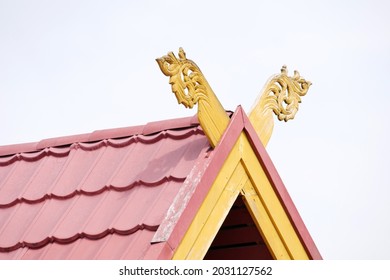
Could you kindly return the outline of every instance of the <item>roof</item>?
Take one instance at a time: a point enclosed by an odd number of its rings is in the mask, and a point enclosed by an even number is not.
[[[97,131],[92,133],[44,140],[40,142],[0,147],[0,259],[142,259],[151,245],[151,241],[179,190],[196,162],[207,154],[209,144],[195,116],[194,117],[155,122],[140,126]]]
[[[269,81],[249,119],[239,105],[233,116],[227,113],[196,64],[187,58],[184,50],[179,48],[179,59],[171,52],[157,60],[163,74],[169,77],[169,82],[178,102],[191,109],[196,103],[199,111],[195,117],[156,122],[141,126],[98,131],[92,133],[44,140],[40,142],[0,147],[0,259],[228,259],[232,258],[251,259],[322,259],[312,239],[264,147],[267,143],[272,132],[272,112],[276,112],[279,119],[292,119],[298,109],[298,104],[310,85],[295,72],[293,77],[288,77],[286,69]],[[291,88],[288,105],[284,106],[286,89]]]
[[[0,147],[0,259],[143,259],[242,258],[246,259],[299,258],[321,259],[321,256],[266,151],[244,111],[238,106],[218,144],[213,150],[196,116],[171,120],[154,122],[143,126],[98,131],[88,134],[49,139],[34,143]],[[236,233],[223,234],[233,228],[240,231],[245,238],[230,238]],[[260,183],[269,192],[265,197],[258,188]],[[252,212],[259,207],[267,207],[259,212]],[[251,194],[254,187],[259,194]],[[254,200],[266,201],[264,205]],[[264,177],[259,181],[259,174]]]
[[[240,105],[232,116],[228,126],[218,144],[208,155],[205,159],[199,161],[194,167],[181,188],[180,192],[170,208],[176,210],[169,212],[157,232],[155,238],[159,243],[147,257],[154,259],[201,259],[205,257],[213,258],[209,253],[219,238],[225,222],[232,217],[232,209],[241,204],[237,199],[242,198],[251,217],[262,237],[256,240],[257,248],[262,248],[270,251],[255,255],[247,255],[253,253],[252,248],[247,247],[245,259],[269,259],[270,252],[273,258],[280,259],[322,259],[321,255],[318,250],[294,204],[277,171],[250,121]],[[168,234],[159,233],[174,224]],[[185,206],[178,210],[183,204],[185,200]],[[246,229],[246,233],[250,234],[250,230]],[[253,242],[253,234],[249,239]],[[237,253],[233,258],[238,258]],[[264,242],[268,245],[264,248]]]

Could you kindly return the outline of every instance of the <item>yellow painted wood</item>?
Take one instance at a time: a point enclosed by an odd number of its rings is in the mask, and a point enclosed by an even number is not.
[[[271,77],[264,86],[259,96],[253,105],[249,114],[249,118],[256,132],[264,146],[266,146],[272,134],[274,124],[273,117],[273,112],[277,116],[279,120],[287,121],[293,119],[297,113],[302,96],[306,95],[311,83],[300,76],[299,71],[294,71],[294,75],[291,77],[288,76],[287,66],[282,66],[281,73]]]
[[[266,176],[245,134],[246,133],[242,133],[233,148],[200,208],[178,247],[175,252],[173,259],[201,259],[204,257],[239,193],[244,196],[244,201],[255,222],[257,227],[268,247],[275,259],[309,259],[309,258],[294,229],[283,207]]]
[[[174,254],[173,259],[199,259],[203,258],[232,206],[240,191],[252,216],[270,251],[276,259],[307,259],[308,257],[295,231],[256,156],[246,136],[243,132],[237,141],[185,235]],[[178,58],[171,52],[167,55],[157,59],[158,64],[163,74],[170,77],[169,82],[178,101],[186,107],[191,108],[198,103],[198,117],[200,124],[213,148],[218,144],[229,123],[229,118],[221,104],[197,65],[192,61],[187,59],[184,50],[180,47]],[[311,83],[301,77],[296,70],[293,77],[287,76],[287,68],[283,66],[280,74],[272,76],[263,89],[261,94],[255,103],[249,115],[250,120],[264,146],[266,146],[272,134],[273,126],[273,112],[277,115],[279,120],[287,121],[293,119],[298,110],[298,105],[301,101],[301,97],[306,94]]]
[[[263,203],[261,208],[258,203],[248,204],[250,211],[254,213],[263,207],[272,222],[272,226],[278,233],[280,240],[284,245],[291,259],[309,259],[309,258],[290,220],[272,186],[258,160],[245,134],[241,135],[244,147],[244,151],[242,155],[242,160],[246,169],[254,190],[258,197],[259,202]],[[286,255],[283,251],[279,251],[278,246],[272,246],[271,243],[269,248],[275,253],[276,259],[285,259]],[[259,223],[259,228],[265,232],[271,227],[271,225],[262,220],[256,219]],[[268,236],[265,236],[266,240],[274,242],[274,235],[272,234]],[[253,191],[249,193],[251,197],[255,196]]]
[[[258,109],[259,110],[252,110],[249,115],[249,118],[255,130],[263,145],[266,146],[271,138],[274,126],[274,123],[273,114],[272,110],[262,111]],[[261,108],[262,104],[258,106],[254,108]]]
[[[248,179],[248,178],[241,164],[239,164],[236,169],[228,183],[228,187],[224,189],[219,198],[203,227],[187,256],[187,259],[202,259],[205,255],[210,247],[212,242],[213,241],[235,201],[240,192],[240,190]]]
[[[286,260],[291,259],[291,257],[273,222],[271,214],[267,210],[264,206],[264,204],[253,186],[252,182],[248,180],[241,193],[242,193],[245,203],[258,229],[262,236],[264,241],[269,249],[274,259]]]
[[[180,47],[178,55],[178,59],[171,51],[167,55],[160,58],[156,59],[159,66],[164,75],[170,77],[169,82],[178,102],[191,109],[195,104],[198,104],[198,118],[201,126],[213,149],[216,146],[228,125],[230,120],[226,112],[199,68],[192,60],[187,59],[184,50]]]
[[[235,147],[229,155],[215,181],[186,233],[174,254],[173,259],[202,259],[207,252],[213,240],[235,201],[242,188],[248,179],[244,168],[240,160],[240,151],[238,148],[239,143],[237,142]]]

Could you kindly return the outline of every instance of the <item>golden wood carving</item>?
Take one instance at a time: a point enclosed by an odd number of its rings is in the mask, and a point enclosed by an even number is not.
[[[186,107],[191,108],[196,104],[198,104],[198,119],[212,147],[216,146],[227,126],[229,122],[229,118],[227,114],[200,70],[198,66],[192,61],[187,59],[184,51],[181,47],[178,54],[178,58],[171,52],[167,55],[160,58],[156,59],[160,68],[164,75],[170,77],[169,82],[172,88],[172,92],[176,95],[177,101]]]
[[[299,108],[299,103],[301,103],[301,97],[306,94],[312,82],[310,82],[301,77],[298,71],[294,71],[294,75],[291,77],[288,76],[287,66],[282,66],[281,73],[270,78],[264,87],[259,97],[255,102],[249,115],[249,118],[254,126],[264,146],[266,146],[271,136],[273,128],[273,119],[272,112],[276,114],[279,120],[286,122],[294,118]]]

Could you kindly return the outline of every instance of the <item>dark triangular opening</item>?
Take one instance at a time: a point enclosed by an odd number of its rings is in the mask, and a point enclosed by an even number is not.
[[[236,200],[226,218],[215,238],[204,258],[206,260],[272,260],[273,258],[261,236],[240,195]]]

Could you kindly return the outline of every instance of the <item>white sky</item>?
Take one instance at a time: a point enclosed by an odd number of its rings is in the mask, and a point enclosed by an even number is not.
[[[178,105],[165,76],[160,71],[154,59],[172,51],[177,52],[179,47],[183,47],[188,57],[198,64],[226,109],[234,110],[240,104],[248,111],[269,76],[278,73],[283,64],[288,65],[291,75],[295,68],[313,84],[303,101],[295,121],[277,124],[267,149],[315,242],[325,259],[390,259],[390,181],[388,177],[390,162],[388,111],[390,96],[388,87],[390,59],[390,2],[386,1],[168,1],[0,1],[0,145],[37,141],[46,138],[90,132],[94,130],[142,124],[151,121],[192,115],[197,112]]]

